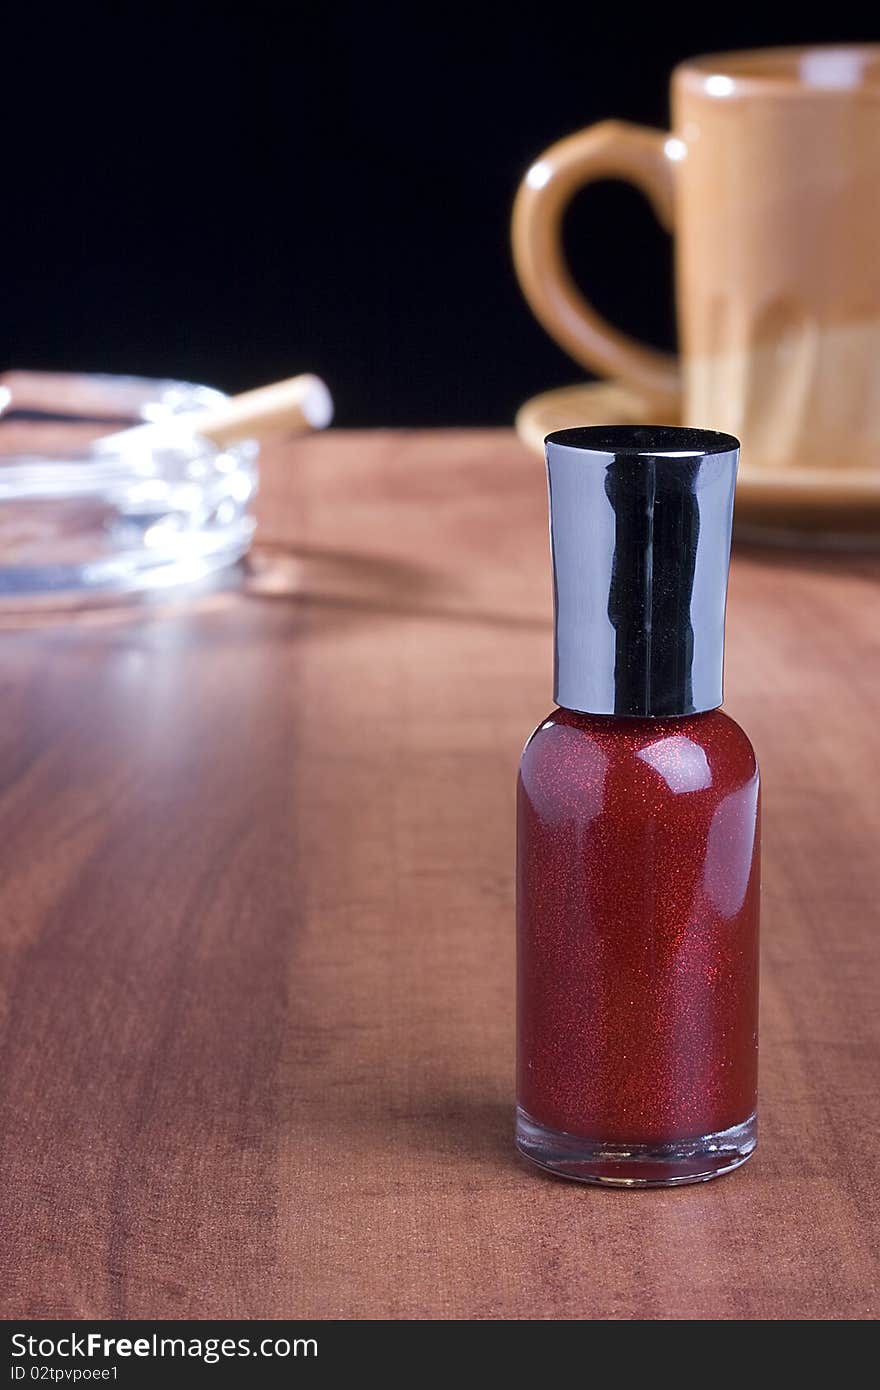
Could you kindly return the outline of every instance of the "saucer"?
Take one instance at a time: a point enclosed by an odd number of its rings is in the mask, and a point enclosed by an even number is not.
[[[801,544],[853,548],[880,546],[880,471],[832,469],[757,469],[741,464],[738,475],[735,522],[738,537],[782,544]],[[545,435],[559,429],[596,424],[674,424],[680,421],[654,409],[633,391],[614,382],[591,382],[555,389],[533,397],[519,409],[514,423],[522,443],[543,457]]]

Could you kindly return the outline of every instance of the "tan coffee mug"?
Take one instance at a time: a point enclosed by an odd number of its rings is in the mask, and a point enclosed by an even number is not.
[[[632,387],[664,414],[679,409],[685,423],[722,430],[743,438],[748,467],[880,467],[880,45],[757,50],[692,59],[675,69],[672,80],[672,135],[615,121],[603,122],[555,144],[531,166],[518,192],[512,226],[515,263],[522,290],[540,322],[579,363]],[[566,268],[561,239],[562,217],[574,193],[590,181],[621,177],[641,187],[676,238],[676,282],[681,360],[631,340],[607,324],[583,298]]]

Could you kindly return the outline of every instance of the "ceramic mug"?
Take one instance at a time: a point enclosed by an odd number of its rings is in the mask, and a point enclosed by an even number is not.
[[[880,467],[880,45],[771,49],[694,58],[672,74],[672,134],[614,121],[600,123],[555,144],[531,166],[518,192],[512,226],[515,263],[522,290],[540,322],[579,363],[634,388],[661,415],[742,437],[749,467]],[[579,293],[566,266],[561,239],[562,216],[575,191],[591,181],[607,178],[627,179],[643,190],[676,240],[676,291],[681,359],[637,343],[606,323]]]

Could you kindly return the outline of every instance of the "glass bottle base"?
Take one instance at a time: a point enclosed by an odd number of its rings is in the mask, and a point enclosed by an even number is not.
[[[757,1121],[755,1113],[741,1124],[693,1139],[653,1144],[598,1142],[544,1127],[518,1107],[516,1127],[516,1144],[521,1154],[541,1167],[559,1176],[583,1182],[621,1187],[671,1186],[705,1181],[731,1171],[746,1161],[754,1150],[757,1138]]]

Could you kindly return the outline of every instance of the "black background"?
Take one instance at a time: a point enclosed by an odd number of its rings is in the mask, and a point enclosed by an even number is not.
[[[529,316],[512,275],[507,230],[511,201],[524,168],[553,139],[607,115],[666,125],[669,69],[687,54],[761,44],[866,38],[840,3],[794,32],[767,7],[684,10],[609,4],[443,7],[174,3],[16,7],[4,17],[4,341],[0,364],[177,375],[237,390],[308,368],[322,373],[335,393],[338,424],[501,423],[527,395],[582,375]],[[670,244],[636,191],[610,183],[579,195],[566,225],[575,271],[599,307],[622,326],[660,345],[674,342]]]

